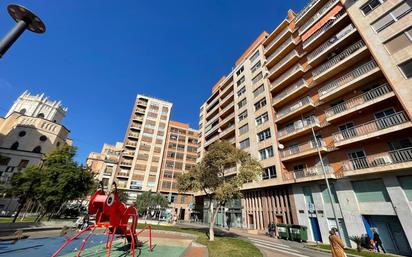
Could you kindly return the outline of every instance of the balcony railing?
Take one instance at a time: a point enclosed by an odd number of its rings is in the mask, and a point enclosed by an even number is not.
[[[275,103],[281,100],[292,92],[293,92],[307,85],[304,79],[301,79],[299,80],[272,98],[272,102]]]
[[[292,56],[298,55],[298,52],[296,50],[292,50],[291,52],[284,57],[275,65],[269,70],[269,74],[271,74],[277,70],[290,60]]]
[[[312,116],[309,118],[305,119],[294,122],[293,126],[289,126],[282,129],[278,131],[278,137],[281,137],[295,133],[305,129],[315,124],[319,124],[319,121],[317,117],[313,116]]]
[[[289,77],[293,74],[300,70],[304,70],[303,69],[302,65],[298,63],[298,64],[295,65],[282,74],[282,75],[272,82],[272,86],[276,87],[278,85]]]
[[[365,135],[381,130],[388,128],[408,122],[408,119],[405,113],[401,111],[385,117],[381,118],[353,127],[334,133],[333,136],[335,142],[339,142]]]
[[[289,27],[287,27],[281,32],[279,32],[281,33],[277,35],[272,41],[265,49],[267,51],[269,49],[275,44],[279,41],[279,39],[283,37],[286,33],[290,32]]]
[[[316,77],[332,67],[348,58],[348,57],[352,56],[353,53],[362,48],[366,45],[365,44],[362,40],[360,40],[347,48],[337,55],[325,63],[316,68],[312,71],[313,76]]]
[[[311,1],[296,15],[295,20],[297,22],[306,14],[308,10],[318,2],[322,0],[313,0]]]
[[[232,102],[226,106],[226,107],[219,112],[222,114],[224,113],[231,108],[235,107],[234,106],[234,102]]]
[[[311,166],[313,167],[309,167],[305,168],[302,170],[287,172],[283,174],[283,177],[285,181],[289,180],[293,180],[302,178],[315,176],[319,175],[323,175],[323,171],[321,166]],[[330,174],[334,172],[333,168],[331,166],[327,165],[325,165],[325,172],[328,174]]]
[[[138,112],[145,113],[145,109],[143,108],[137,108],[136,107],[135,112]]]
[[[370,168],[374,168],[383,166],[403,163],[412,161],[412,146],[407,148],[403,148],[391,151],[373,155],[362,157],[344,161],[342,167],[344,171],[349,171],[365,169]]]
[[[135,152],[133,151],[125,151],[124,150],[123,155],[131,156],[134,156]]]
[[[224,129],[221,133],[221,135],[227,134],[225,133],[231,130],[235,127],[235,124],[234,123],[230,125]]]
[[[335,18],[336,19],[331,19],[327,22],[319,29],[313,34],[303,42],[303,47],[305,47],[309,45],[315,39],[321,34],[326,31],[331,27],[345,14],[345,10],[344,9],[342,10],[334,16]]]
[[[280,118],[306,105],[311,104],[313,103],[312,99],[308,96],[306,96],[298,101],[279,110],[276,114],[276,118]]]
[[[132,164],[132,162],[124,161],[123,161],[119,163],[121,164],[119,165],[126,166],[131,166]]]
[[[147,106],[147,102],[145,101],[140,101],[140,99],[137,103],[138,105]]]
[[[131,132],[127,135],[130,137],[137,138],[139,137],[139,133],[135,133]]]
[[[365,103],[369,102],[381,96],[388,94],[391,90],[388,84],[383,84],[383,85],[368,91],[360,95],[354,97],[344,102],[334,106],[330,108],[325,111],[327,117],[329,118],[335,115],[343,112],[347,110],[350,110]]]
[[[221,104],[225,103],[227,99],[231,98],[234,94],[233,92],[232,92],[228,94],[225,98],[220,101],[220,105]]]
[[[292,37],[289,37],[286,41],[282,43],[283,44],[279,46],[268,58],[268,63],[269,63],[281,52],[291,43],[293,42],[293,41]]]
[[[291,146],[286,149],[280,151],[280,156],[283,158],[290,156],[296,155],[301,153],[313,150],[316,150],[316,142],[312,140],[302,144],[296,145]],[[326,146],[325,142],[321,139],[317,139],[318,141],[319,147],[326,147]]]
[[[135,142],[128,141],[126,144],[126,146],[135,146],[138,144]]]
[[[343,29],[338,33],[325,42],[320,46],[307,55],[308,60],[309,62],[315,58],[321,53],[325,50],[333,45],[339,40],[356,29],[355,28],[353,25],[354,24],[351,24],[349,25]]]
[[[330,0],[315,14],[308,19],[299,29],[299,34],[301,34],[305,31],[312,25],[313,25],[316,20],[317,20],[326,13],[329,9],[331,7],[336,4],[340,0]]]
[[[338,78],[330,82],[321,88],[319,89],[319,93],[320,97],[321,97],[334,90],[344,85],[365,74],[377,67],[377,63],[373,60],[371,60],[359,66],[353,70]]]

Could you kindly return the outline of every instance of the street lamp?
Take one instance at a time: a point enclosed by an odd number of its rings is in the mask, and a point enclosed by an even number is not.
[[[21,35],[26,29],[27,29],[35,33],[39,33],[40,34],[45,32],[46,28],[44,24],[39,17],[38,17],[28,9],[24,7],[19,5],[12,4],[7,7],[8,12],[12,18],[16,21],[16,24],[9,32],[0,42],[0,59],[7,51]]]

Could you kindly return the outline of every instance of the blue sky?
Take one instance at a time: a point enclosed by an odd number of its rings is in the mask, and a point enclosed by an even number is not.
[[[34,94],[43,92],[52,99],[61,100],[69,109],[63,124],[71,130],[71,137],[79,149],[77,160],[83,163],[89,151],[100,151],[102,144],[122,141],[136,94],[140,93],[161,98],[173,102],[172,119],[188,123],[197,129],[199,106],[209,95],[212,87],[220,77],[230,71],[235,61],[258,35],[265,30],[271,32],[286,15],[288,9],[299,11],[307,1],[299,0],[286,1],[274,0],[270,1],[222,0],[151,1],[123,0],[114,1],[102,0],[75,1],[71,0],[39,0],[35,1],[19,0],[19,2],[38,14],[46,22],[47,32],[42,35],[26,32],[0,61],[0,115],[4,116],[6,112],[18,95],[27,90]],[[0,37],[4,35],[14,24],[6,11],[7,2],[0,1]]]

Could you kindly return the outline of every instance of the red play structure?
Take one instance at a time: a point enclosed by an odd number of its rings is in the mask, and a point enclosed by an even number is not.
[[[103,186],[92,195],[88,207],[88,211],[89,215],[96,215],[96,223],[82,230],[73,237],[69,239],[62,245],[60,249],[53,254],[52,257],[56,256],[72,241],[84,233],[90,231],[88,235],[84,239],[76,256],[80,256],[83,249],[96,228],[105,228],[106,238],[107,257],[109,257],[115,235],[118,235],[126,238],[131,250],[131,256],[135,257],[134,252],[136,244],[138,241],[138,237],[145,229],[149,228],[149,248],[152,252],[152,236],[151,225],[147,225],[137,233],[136,229],[138,222],[138,215],[136,207],[126,207],[125,203],[120,201],[118,191],[115,183],[113,182],[115,189],[111,194],[107,195],[103,189]],[[131,224],[128,223],[131,219]]]

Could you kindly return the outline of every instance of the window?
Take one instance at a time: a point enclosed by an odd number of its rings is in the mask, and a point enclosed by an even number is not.
[[[259,149],[260,160],[263,160],[274,156],[273,149],[273,147],[271,146],[260,150]]]
[[[47,137],[43,135],[41,136],[40,136],[39,140],[43,142],[47,140]]]
[[[20,114],[24,114],[23,115],[26,113],[26,109],[24,108],[20,110]]]
[[[265,113],[259,116],[255,119],[256,123],[256,125],[260,125],[268,121],[269,117],[268,118],[268,114],[266,111]]]
[[[387,14],[382,17],[372,24],[372,28],[378,33],[382,31],[389,26],[400,19],[412,10],[412,0],[406,0],[398,6],[393,9]]]
[[[40,113],[36,116],[39,118],[43,118],[46,116],[42,113]]]
[[[360,8],[364,15],[366,15],[368,14],[382,4],[385,0],[370,0]]]
[[[242,135],[248,132],[248,124],[247,124],[243,125],[243,126],[239,128],[239,134]]]
[[[263,83],[262,85],[258,87],[258,88],[253,91],[254,97],[256,97],[263,92],[264,92],[264,88],[265,90]]]
[[[374,180],[370,180],[356,181],[352,182],[352,185],[354,189],[357,198],[359,202],[390,202],[390,199],[382,180],[380,179],[376,179]]]
[[[247,111],[246,111],[242,112],[242,113],[238,115],[238,118],[239,122],[247,118]]]
[[[258,133],[257,136],[259,142],[262,141],[263,141],[271,137],[271,132],[269,127],[268,129],[266,129]]]
[[[258,62],[251,68],[251,72],[253,73],[258,69],[261,67],[261,62],[260,61]]]
[[[11,159],[12,158],[0,156],[0,166],[7,166]]]
[[[239,76],[242,72],[243,74],[244,69],[243,65],[237,72],[236,70],[236,75]]]
[[[238,86],[242,85],[245,80],[245,76],[243,76],[236,82],[237,86]]]
[[[263,180],[268,179],[275,178],[277,177],[276,172],[276,167],[274,166],[269,166],[271,167],[264,168],[263,172],[262,177]]]
[[[21,160],[17,167],[18,170],[21,170],[26,168],[29,163],[29,160]]]
[[[323,184],[319,186],[322,194],[322,196],[324,203],[331,203],[331,201],[328,190],[326,185]],[[333,201],[334,203],[338,203],[338,199],[337,196],[336,191],[333,184],[330,184],[330,186],[332,194]]]
[[[385,45],[386,48],[390,54],[394,54],[399,51],[411,45],[412,43],[412,27],[407,30],[403,32],[395,37],[386,42]]]
[[[246,102],[246,98],[244,98],[239,102],[238,103],[238,107],[239,109],[246,105],[247,101]]]
[[[246,88],[244,85],[240,90],[239,89],[237,93],[238,97],[239,97],[245,93],[246,92]]]
[[[19,146],[19,144],[20,143],[16,142],[12,144],[10,148],[12,150],[17,150]]]
[[[259,51],[257,51],[250,57],[249,61],[250,59],[250,62],[252,62],[256,60],[259,56],[260,52],[259,54]]]
[[[32,152],[35,153],[41,153],[41,147],[40,146],[36,146],[33,150]]]
[[[24,137],[26,134],[26,132],[24,131],[20,131],[18,135],[20,137]]]
[[[255,108],[256,111],[265,106],[266,106],[267,102],[265,97],[263,98],[256,103],[254,104]]]
[[[408,79],[412,77],[412,59],[409,59],[409,60],[399,65],[400,70],[401,70],[405,77],[406,78]]]
[[[240,149],[244,149],[249,147],[250,146],[250,142],[249,138],[246,139],[240,142]]]
[[[303,172],[304,170],[304,165],[302,164],[296,164],[298,165],[294,165],[293,168],[294,173],[296,173]]]
[[[412,176],[401,176],[403,177],[398,177],[398,179],[402,188],[404,191],[406,196],[409,201],[412,201]]]
[[[261,71],[259,74],[255,76],[252,80],[252,83],[255,84],[260,81],[263,77],[263,75]]]

